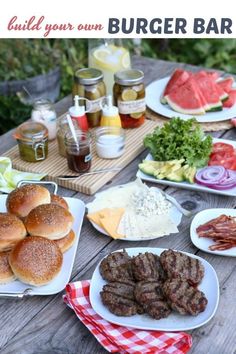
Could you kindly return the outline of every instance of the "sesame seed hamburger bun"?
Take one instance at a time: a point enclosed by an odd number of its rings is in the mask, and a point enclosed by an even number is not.
[[[28,236],[24,240],[20,241],[10,253],[9,258],[9,262],[13,272],[18,279],[23,282],[35,286],[41,286],[46,284],[53,280],[60,271],[62,266],[63,256],[59,248],[55,242],[44,238],[40,237]]]
[[[0,284],[5,284],[10,282],[16,279],[16,278],[9,264],[9,252],[0,252]]]
[[[69,207],[66,201],[63,197],[62,197],[58,195],[52,194],[50,195],[51,197],[51,203],[54,203],[59,205],[63,207],[68,210],[69,210]]]
[[[64,237],[60,239],[56,240],[55,241],[59,247],[62,253],[66,252],[74,243],[75,239],[75,234],[73,230],[69,230],[71,231]]]
[[[26,217],[32,209],[41,204],[50,203],[50,199],[51,200],[49,191],[44,187],[39,185],[33,184],[28,184],[21,187],[17,188],[10,193],[9,194],[6,201],[6,205],[8,212],[22,218]]]
[[[26,235],[27,234],[26,229],[23,223],[17,216],[7,213],[0,213],[0,252],[11,250],[15,245],[18,241],[22,240]]]
[[[31,236],[41,236],[53,240],[59,239],[64,237],[68,234],[72,227],[73,221],[73,217],[69,211],[62,207],[56,204],[50,203],[52,204],[46,204],[40,205],[33,209],[25,219],[25,225],[28,232]]]

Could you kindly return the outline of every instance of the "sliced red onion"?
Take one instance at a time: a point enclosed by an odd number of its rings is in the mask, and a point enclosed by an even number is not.
[[[236,171],[230,170],[225,169],[223,166],[208,166],[198,171],[195,176],[196,182],[207,187],[214,189],[220,190],[224,190],[232,188],[236,186]]]
[[[227,174],[227,170],[222,166],[209,166],[202,169],[201,169],[196,173],[195,178],[198,183],[203,184],[209,185],[213,185],[220,182],[223,178],[225,178]]]

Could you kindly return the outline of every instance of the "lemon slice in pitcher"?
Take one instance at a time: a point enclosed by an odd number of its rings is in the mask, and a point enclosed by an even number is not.
[[[96,60],[99,61],[104,62],[102,63],[106,62],[107,57],[111,54],[109,49],[108,49],[104,47],[101,47],[99,48],[95,50],[94,49],[93,55]]]
[[[121,58],[121,66],[125,69],[131,68],[130,67],[130,56],[128,51],[126,49],[125,51]]]

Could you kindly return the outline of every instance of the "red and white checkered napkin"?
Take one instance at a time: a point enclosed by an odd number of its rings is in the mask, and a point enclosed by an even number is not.
[[[192,342],[191,336],[186,333],[181,332],[177,333],[153,331],[148,331],[128,328],[123,326],[119,326],[108,322],[98,315],[91,306],[89,299],[89,293],[90,281],[85,280],[71,283],[66,286],[66,295],[63,297],[66,304],[74,310],[77,316],[96,338],[106,350],[112,353],[152,354],[156,353],[163,354],[180,354],[187,353],[191,346]]]

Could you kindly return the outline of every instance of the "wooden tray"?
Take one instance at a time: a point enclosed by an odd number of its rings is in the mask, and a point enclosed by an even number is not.
[[[56,141],[54,141],[49,143],[49,154],[46,160],[41,162],[33,163],[26,162],[20,159],[18,150],[18,146],[15,146],[4,154],[12,160],[13,167],[18,170],[36,173],[46,173],[47,175],[46,179],[53,181],[64,187],[80,192],[91,195],[97,191],[116,175],[120,172],[110,172],[101,174],[97,174],[89,176],[82,176],[77,179],[65,180],[61,180],[55,177],[61,175],[71,175],[76,174],[69,170],[67,164],[67,160],[59,155]],[[126,136],[125,153],[120,158],[111,160],[100,159],[96,154],[94,143],[92,147],[92,170],[101,168],[120,167],[124,168],[126,166],[145,149],[142,144],[144,136],[148,133],[152,132],[157,125],[156,121],[146,120],[142,126],[136,129],[130,129],[126,130]]]

